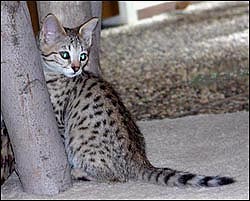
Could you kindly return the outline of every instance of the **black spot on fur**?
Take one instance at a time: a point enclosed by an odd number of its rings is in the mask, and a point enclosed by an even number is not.
[[[97,104],[93,105],[93,109],[96,109],[100,107],[103,107],[104,103],[99,103],[101,104]]]
[[[170,178],[170,177],[174,176],[176,172],[174,171],[170,173],[164,177],[164,183],[167,184],[167,183]]]
[[[81,111],[83,111],[87,109],[88,109],[89,105],[88,103],[87,105],[82,108]]]
[[[91,162],[95,162],[95,159],[94,158],[90,158],[89,161]]]
[[[78,95],[79,97],[82,93],[84,89],[85,88],[81,88],[81,90],[80,90]]]
[[[69,95],[71,91],[69,89],[67,92],[66,90],[66,95]]]
[[[102,140],[103,145],[104,144],[108,144],[108,141],[106,140]]]
[[[113,112],[113,110],[109,109],[107,111],[108,116],[110,116]]]
[[[107,146],[103,147],[108,151],[106,152],[110,152],[110,150]]]
[[[74,118],[78,115],[78,112],[77,112],[71,117]]]
[[[74,96],[74,100],[76,98],[77,94],[77,87],[74,87],[72,91],[72,95]]]
[[[84,176],[82,177],[77,177],[77,180],[84,181],[90,181],[90,180],[84,177]]]
[[[117,134],[121,131],[120,130],[118,127],[117,130],[116,129],[115,134]]]
[[[77,152],[80,151],[80,150],[82,146],[79,146],[76,150]]]
[[[73,127],[73,124],[71,124],[69,130],[71,131]]]
[[[92,151],[89,149],[87,149],[82,152],[85,153]]]
[[[61,106],[63,105],[63,102],[59,102],[58,105]]]
[[[92,92],[88,92],[85,96],[85,98],[90,98],[88,97],[92,96]]]
[[[112,104],[116,107],[117,106],[117,102],[115,100],[111,100]]]
[[[118,136],[118,138],[116,139],[121,140],[125,138],[122,136]]]
[[[59,79],[57,78],[56,78],[46,81],[46,84],[50,83],[55,82]]]
[[[75,108],[79,105],[80,101],[79,99],[78,102],[74,105],[74,109]]]
[[[100,95],[94,98],[94,102],[96,102],[100,100],[101,96]]]
[[[91,84],[87,89],[88,91],[92,89],[93,87],[97,85],[97,82],[95,82]]]
[[[83,123],[87,118],[88,117],[83,117],[79,123],[78,122],[78,126],[82,124],[83,124]]]
[[[185,185],[188,181],[195,177],[195,174],[184,174],[186,175],[181,175],[178,180],[178,182]]]
[[[110,131],[108,128],[105,128],[105,130],[103,136],[106,137],[107,137],[107,136]]]
[[[156,182],[158,182],[160,176],[163,172],[163,170],[159,172],[158,172],[155,178],[156,178]]]
[[[212,180],[213,178],[214,177],[207,176],[205,177],[199,181],[199,185],[202,186],[208,186],[208,181]]]
[[[73,82],[75,82],[77,77],[73,77]]]
[[[152,170],[148,176],[148,180],[149,182],[152,176],[155,172],[155,170]]]
[[[90,144],[89,147],[97,148],[101,147],[99,145],[95,144]]]
[[[96,122],[94,126],[94,128],[96,128],[100,127],[101,123],[102,122]]]
[[[106,86],[104,85],[100,85],[100,89],[105,90],[106,88]]]
[[[112,95],[111,94],[107,94],[106,96],[107,97],[105,98],[112,99]]]
[[[102,155],[106,154],[105,153],[105,152],[101,150],[97,151]]]
[[[83,130],[88,129],[88,127],[79,127],[79,130]]]
[[[69,140],[69,144],[71,144],[71,143],[74,139],[74,137],[70,137]]]
[[[89,141],[97,139],[96,138],[96,136],[92,136],[90,137],[89,137],[88,141],[89,139]]]
[[[88,143],[89,142],[85,141],[81,143],[81,146],[87,145]]]
[[[102,111],[97,111],[93,114],[96,115],[100,115],[104,112]]]
[[[130,145],[129,143],[128,150],[131,151],[132,147],[131,143]]]
[[[83,80],[81,76],[78,76],[78,78],[76,82],[77,85],[79,85]],[[70,47],[70,46],[69,45],[69,47]]]
[[[218,185],[227,185],[235,182],[236,181],[232,178],[228,177],[219,177],[218,180]]]
[[[110,121],[110,126],[113,126],[115,123],[115,121],[113,120]]]

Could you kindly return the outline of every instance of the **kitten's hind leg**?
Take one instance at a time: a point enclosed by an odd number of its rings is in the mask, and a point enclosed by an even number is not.
[[[98,167],[94,172],[94,174],[89,173],[83,170],[84,169],[77,168],[75,168],[71,170],[71,174],[73,179],[87,181],[95,181],[107,183],[125,182],[126,180],[122,177],[120,177],[116,176],[109,172],[108,174],[106,171],[98,169]],[[93,172],[93,169],[92,170]]]

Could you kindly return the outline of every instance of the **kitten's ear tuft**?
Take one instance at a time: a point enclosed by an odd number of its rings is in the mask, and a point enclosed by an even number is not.
[[[98,17],[97,19],[96,17],[91,19],[85,23],[80,27],[79,32],[80,36],[86,41],[89,47],[91,46],[92,42],[92,36],[94,32],[95,27],[96,28],[98,21]]]
[[[42,28],[40,34],[40,39],[44,41],[44,42],[48,44],[52,44],[62,37],[66,35],[66,34],[63,27],[60,23],[56,16],[52,14],[49,14],[44,18]]]

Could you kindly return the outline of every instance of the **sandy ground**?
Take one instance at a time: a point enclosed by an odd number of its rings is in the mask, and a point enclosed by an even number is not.
[[[209,175],[219,175],[232,176],[238,181],[231,185],[214,188],[193,188],[189,187],[185,188],[169,187],[146,184],[138,182],[130,182],[122,184],[110,184],[91,182],[75,182],[72,188],[58,195],[52,197],[44,196],[29,195],[23,192],[21,188],[20,183],[16,176],[13,174],[1,188],[1,199],[66,199],[163,199],[249,199],[249,112],[239,112],[238,113],[211,115],[202,115],[185,117],[177,119],[169,119],[146,121],[140,121],[138,124],[145,136],[147,148],[147,153],[150,160],[155,166],[168,167]]]

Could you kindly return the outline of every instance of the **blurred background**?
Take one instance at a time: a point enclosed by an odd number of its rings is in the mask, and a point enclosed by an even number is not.
[[[112,83],[121,96],[125,104],[137,120],[170,118],[174,118],[203,113],[225,113],[245,110],[249,111],[249,1],[233,1],[227,2],[219,1],[102,1],[102,23],[100,55],[101,68],[105,79]],[[28,1],[29,8],[35,33],[39,31],[39,26],[35,1]]]
[[[168,12],[175,10],[179,10],[184,9],[189,5],[199,2],[183,1],[103,1],[103,6],[102,13],[103,23],[102,21],[103,27],[116,26],[116,25],[129,24],[134,24],[143,19],[152,17],[163,13]]]

